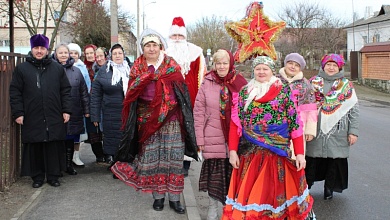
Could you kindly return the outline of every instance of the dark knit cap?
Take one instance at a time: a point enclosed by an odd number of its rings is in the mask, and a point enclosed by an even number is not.
[[[32,49],[33,48],[39,46],[46,47],[44,48],[49,49],[49,40],[45,35],[39,34],[35,34],[37,35],[33,35],[30,39],[30,44]]]

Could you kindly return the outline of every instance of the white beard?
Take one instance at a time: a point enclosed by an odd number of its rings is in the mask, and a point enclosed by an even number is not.
[[[188,72],[190,69],[190,62],[191,64],[190,57],[189,48],[185,39],[183,40],[173,40],[169,39],[168,42],[168,47],[166,51],[167,55],[173,57],[176,62],[180,65],[181,69],[181,73],[182,73],[184,77]]]

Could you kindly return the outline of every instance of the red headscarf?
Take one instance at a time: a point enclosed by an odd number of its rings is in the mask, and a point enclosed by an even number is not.
[[[91,82],[93,81],[94,77],[94,72],[92,68],[93,65],[95,61],[96,57],[94,57],[94,61],[93,62],[89,61],[85,58],[84,59],[84,64],[86,65],[89,75]],[[91,48],[95,51],[97,48],[98,47],[92,44],[90,44],[86,45],[83,49],[84,56],[85,54],[86,49]]]
[[[214,81],[221,86],[220,97],[220,113],[222,129],[225,137],[226,141],[228,141],[228,137],[230,124],[231,114],[231,108],[233,103],[232,100],[232,92],[239,92],[243,86],[247,84],[247,80],[239,73],[237,73],[234,64],[234,60],[233,56],[231,52],[226,50],[229,55],[229,61],[230,61],[228,73],[225,77],[220,77],[217,73],[215,69],[208,73],[213,77]]]

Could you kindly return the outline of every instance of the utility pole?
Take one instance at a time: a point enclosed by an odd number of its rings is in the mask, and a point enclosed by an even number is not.
[[[111,30],[111,48],[114,44],[118,43],[118,11],[117,0],[110,0],[110,6],[111,24],[110,22]]]
[[[140,33],[140,18],[139,20],[140,16],[140,5],[139,0],[137,0],[137,41],[136,39],[137,44],[136,49],[137,47],[137,57],[141,56],[140,55],[140,51],[139,47],[140,41],[139,43]]]
[[[14,7],[13,9],[14,0],[10,0],[9,3],[9,22],[10,26],[9,33],[10,49],[10,52],[13,53],[14,51]]]

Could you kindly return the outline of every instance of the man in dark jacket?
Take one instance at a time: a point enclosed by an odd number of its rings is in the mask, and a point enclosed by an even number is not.
[[[64,143],[66,132],[66,124],[69,120],[71,112],[71,97],[70,95],[71,87],[63,67],[48,57],[49,40],[45,35],[38,34],[30,37],[31,50],[26,58],[27,62],[22,63],[15,68],[10,86],[10,102],[12,115],[16,123],[22,126],[22,141],[24,145],[22,156],[22,176],[31,176],[33,182],[32,187],[37,188],[42,186],[46,177],[47,183],[55,187],[60,186],[58,179],[65,167],[64,154]]]

